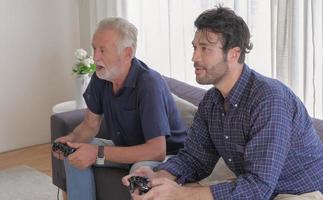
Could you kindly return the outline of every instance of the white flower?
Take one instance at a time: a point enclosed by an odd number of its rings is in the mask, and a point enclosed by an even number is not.
[[[72,68],[73,73],[79,75],[87,74],[91,74],[95,72],[96,68],[96,66],[95,64],[92,56],[88,56],[87,52],[83,49],[77,49],[74,54],[77,59],[77,61],[75,64]]]
[[[82,60],[86,58],[87,56],[87,52],[83,49],[78,49],[74,52],[76,53],[74,54],[77,59]]]
[[[93,57],[88,57],[90,58],[87,58],[83,60],[82,59],[82,64],[83,64],[88,67],[90,67],[91,64],[94,64],[94,62],[92,58]]]
[[[94,64],[95,63],[92,56],[89,56],[90,62],[90,64]]]

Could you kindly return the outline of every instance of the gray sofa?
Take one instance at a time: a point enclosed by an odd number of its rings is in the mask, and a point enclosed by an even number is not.
[[[128,174],[128,171],[122,169],[112,168],[103,168],[95,167],[94,170],[95,178],[97,189],[97,199],[99,200],[103,199],[116,200],[131,199],[127,188],[121,184],[121,178],[127,174]],[[83,110],[77,110],[73,111],[61,113],[52,115],[50,120],[51,126],[51,140],[52,142],[57,138],[62,136],[70,132],[76,126],[81,122],[84,116]],[[174,79],[166,77],[164,77],[172,93],[185,100],[197,106],[203,97],[206,91],[202,89],[195,87]],[[64,167],[62,161],[52,157],[52,176],[53,184],[66,191],[66,184]],[[322,141],[323,141],[323,121],[318,119],[313,119],[314,125]],[[97,137],[109,139],[109,135],[105,132],[106,128],[103,124]]]

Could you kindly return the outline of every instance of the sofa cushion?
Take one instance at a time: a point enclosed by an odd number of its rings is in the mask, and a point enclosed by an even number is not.
[[[230,170],[224,161],[222,157],[221,157],[215,166],[215,167],[210,175],[204,179],[199,182],[201,185],[206,186],[212,185],[220,183],[229,181],[237,178],[235,174]]]
[[[197,110],[197,107],[191,103],[179,97],[172,93],[172,95],[176,104],[178,110],[181,116],[182,121],[183,121],[185,126],[188,128],[191,126],[194,118],[194,116]]]
[[[315,118],[313,118],[313,124],[315,128],[317,133],[319,136],[322,142],[323,140],[323,120]]]

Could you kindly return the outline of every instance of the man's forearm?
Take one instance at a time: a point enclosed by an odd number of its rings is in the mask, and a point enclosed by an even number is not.
[[[212,200],[214,199],[209,187],[208,186],[192,187],[183,186],[179,195],[180,197],[179,199],[183,199],[201,200]]]
[[[80,142],[85,143],[89,142],[96,136],[98,132],[98,128],[94,128],[90,126],[87,125],[84,121],[76,127],[69,135],[69,138],[70,136],[72,142]]]
[[[146,161],[149,160],[154,161],[158,161],[162,162],[165,158],[166,154],[166,143],[165,138],[164,136],[160,136],[150,140],[143,144],[130,146],[106,146],[104,151],[106,160],[108,160],[112,162],[130,164],[142,161]]]
[[[209,187],[207,186],[201,186],[201,185],[197,183],[193,185],[190,184],[182,186],[179,193],[177,197],[180,199],[204,200],[213,200],[213,197]],[[165,170],[161,170],[157,171],[157,177],[160,178],[167,178],[174,181],[176,180],[176,177],[167,171]]]
[[[67,136],[71,139],[68,141],[75,142],[84,143],[89,142],[96,136],[99,130],[101,124],[102,116],[100,115],[95,114],[88,109],[85,110],[85,115],[84,120]]]

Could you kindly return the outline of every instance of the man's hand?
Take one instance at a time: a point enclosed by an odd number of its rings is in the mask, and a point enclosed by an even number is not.
[[[140,195],[136,194],[132,194],[132,198],[135,200],[185,200],[189,199],[194,200],[213,200],[213,197],[211,191],[209,187],[197,186],[192,187],[188,186],[181,186],[179,185],[174,181],[164,177],[160,178],[155,178],[151,181],[151,185],[152,187],[147,193]]]
[[[98,146],[96,145],[85,143],[75,143],[67,142],[68,147],[69,146],[78,149],[72,154],[71,154],[67,157],[70,163],[71,164],[77,168],[80,169],[84,169],[90,166],[96,162],[96,159],[98,151]]]
[[[149,178],[149,184],[152,188],[145,194],[139,195],[137,189],[132,195],[132,196],[134,200],[160,200],[177,199],[180,192],[181,187],[175,181],[171,180],[167,173],[162,174],[162,178],[160,173],[153,172],[152,168],[146,167],[140,167],[132,173],[122,178],[122,181],[125,186],[129,186],[129,183],[128,179],[133,176],[144,176]]]
[[[136,170],[132,173],[128,175],[123,177],[122,180],[122,181],[125,186],[129,186],[129,182],[128,179],[133,176],[143,176],[148,177],[149,180],[152,180],[157,175],[151,168],[143,166],[144,167],[141,167]]]
[[[133,176],[144,176],[148,177],[150,182],[149,185],[151,188],[147,193],[140,195],[138,194],[138,190],[131,195],[134,200],[183,200],[189,199],[200,200],[200,199],[207,200],[213,200],[212,194],[209,187],[203,187],[198,184],[186,184],[183,186],[179,185],[174,181],[176,177],[172,175],[168,172],[164,170],[161,170],[157,172],[153,172],[149,167],[141,167],[133,172],[133,173],[128,175],[122,178],[123,185],[129,186],[129,182],[128,179]]]
[[[55,142],[59,142],[64,144],[68,144],[66,143],[69,142],[73,141],[73,138],[69,135],[65,136],[64,136],[56,139]],[[63,153],[60,151],[51,151],[53,152],[53,156],[57,158],[57,159],[64,160],[64,158],[65,158]]]
[[[146,194],[140,195],[136,194],[132,194],[132,198],[135,200],[172,200],[176,199],[177,200],[184,199],[182,195],[185,191],[184,192],[184,187],[182,187],[175,182],[167,178],[163,177],[164,178],[155,178],[151,180],[151,184],[152,188]]]

